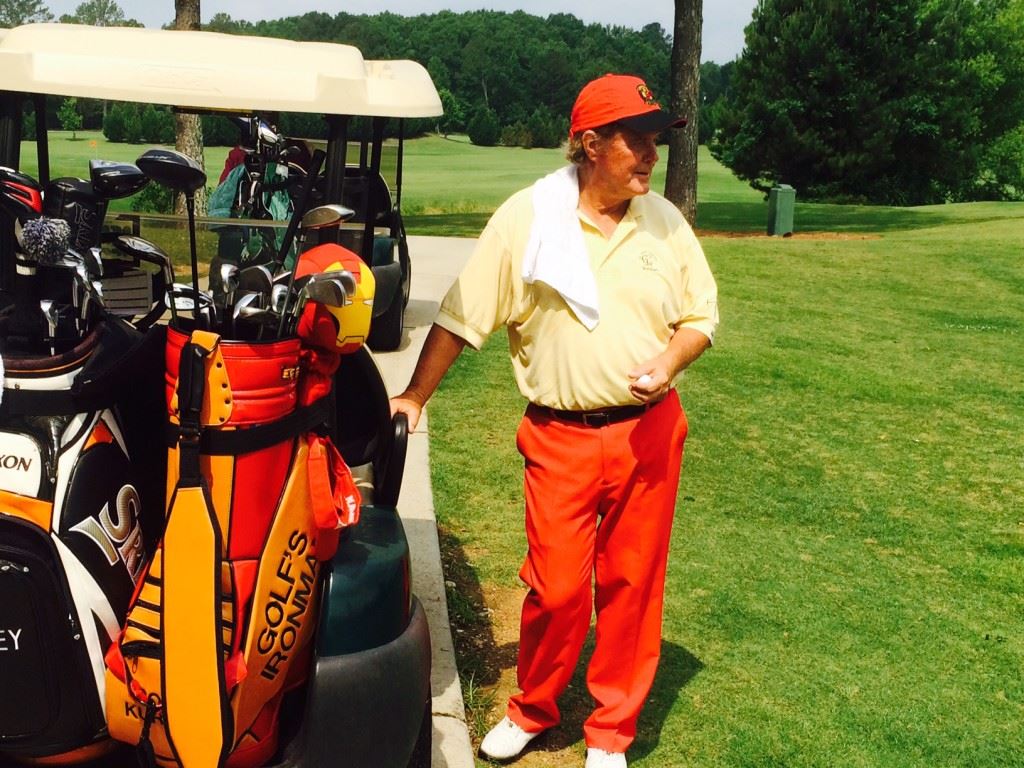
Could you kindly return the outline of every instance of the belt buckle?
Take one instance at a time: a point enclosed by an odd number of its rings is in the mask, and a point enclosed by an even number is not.
[[[611,422],[611,418],[608,412],[602,411],[603,412],[587,413],[583,413],[582,418],[583,424],[590,427],[600,427],[609,425]]]

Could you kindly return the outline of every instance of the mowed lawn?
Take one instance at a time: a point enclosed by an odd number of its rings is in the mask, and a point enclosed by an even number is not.
[[[691,422],[669,569],[662,664],[629,759],[635,766],[766,766],[988,767],[1024,765],[1024,312],[1024,204],[974,204],[911,209],[799,205],[796,228],[818,230],[817,238],[705,237],[704,246],[720,285],[722,324],[716,345],[678,385]],[[516,574],[523,556],[521,465],[513,435],[524,406],[512,383],[504,338],[497,334],[480,353],[464,353],[429,407],[435,500],[452,585],[449,598],[474,727],[482,729],[500,718],[514,656],[514,621],[522,589]],[[714,222],[737,221],[736,229],[763,232],[765,209],[761,196],[732,181],[702,155],[710,196],[700,211]],[[565,697],[564,725],[523,761],[528,766],[577,765],[583,752],[580,725],[590,705],[579,673]]]

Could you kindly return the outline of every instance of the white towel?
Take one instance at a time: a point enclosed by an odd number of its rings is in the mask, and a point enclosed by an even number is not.
[[[569,165],[537,181],[533,187],[534,218],[522,265],[522,279],[529,284],[539,281],[548,285],[561,295],[575,315],[588,330],[592,330],[598,325],[599,315],[597,284],[590,265],[577,213],[579,194],[577,170],[574,165]]]

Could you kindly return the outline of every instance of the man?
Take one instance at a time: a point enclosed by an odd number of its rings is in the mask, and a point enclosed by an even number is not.
[[[665,569],[687,423],[673,382],[710,344],[718,321],[716,286],[698,242],[676,207],[649,189],[659,132],[686,123],[662,110],[642,79],[608,74],[584,86],[571,114],[569,165],[509,198],[491,218],[464,270],[445,297],[406,391],[392,400],[392,412],[405,412],[414,429],[422,408],[466,343],[477,349],[496,328],[506,325],[516,382],[529,403],[516,437],[525,461],[526,530],[529,550],[520,575],[530,589],[523,605],[518,666],[520,693],[510,698],[506,717],[482,739],[481,752],[492,759],[507,760],[517,756],[535,736],[560,722],[556,699],[570,681],[596,605],[596,645],[586,678],[596,706],[584,726],[588,768],[624,768],[641,706],[652,684],[659,655]]]

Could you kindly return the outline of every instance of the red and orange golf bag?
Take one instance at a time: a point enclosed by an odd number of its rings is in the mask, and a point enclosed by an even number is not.
[[[297,336],[270,341],[227,340],[212,332],[169,329],[166,348],[166,395],[169,424],[166,527],[156,553],[147,565],[132,602],[124,631],[107,655],[107,716],[112,737],[139,746],[150,764],[165,766],[256,766],[271,760],[277,748],[279,708],[286,692],[304,683],[310,667],[311,642],[317,621],[319,571],[336,550],[340,530],[357,522],[361,498],[348,468],[325,432],[333,407],[332,380],[341,352],[359,347],[323,307],[311,302],[302,311]]]

